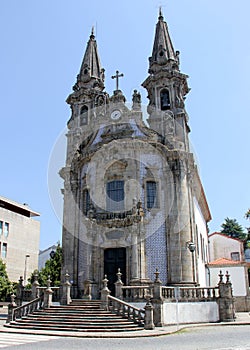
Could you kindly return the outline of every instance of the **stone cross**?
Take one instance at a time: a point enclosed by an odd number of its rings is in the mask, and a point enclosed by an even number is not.
[[[119,90],[119,78],[124,76],[124,74],[122,73],[119,74],[119,72],[117,69],[116,73],[117,74],[111,77],[112,79],[116,79],[116,90]]]

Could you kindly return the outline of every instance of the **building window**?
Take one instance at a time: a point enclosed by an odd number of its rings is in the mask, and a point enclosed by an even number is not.
[[[235,261],[240,261],[240,256],[239,252],[232,252],[231,255],[231,259]]]
[[[80,126],[85,125],[89,124],[88,123],[88,107],[86,106],[82,106],[81,110],[80,111]]]
[[[148,181],[146,182],[146,186],[147,204],[147,208],[149,209],[154,208],[158,208],[159,206],[158,199],[157,182],[153,181]]]
[[[2,258],[6,258],[7,256],[7,243],[3,243],[2,245],[2,249],[1,254]]]
[[[2,235],[3,231],[3,221],[0,221],[0,235]]]
[[[87,189],[86,188],[83,192],[83,212],[86,216],[88,212],[89,211],[91,202],[90,199],[89,190]]]
[[[4,225],[4,236],[7,238],[9,234],[9,223],[5,222]]]
[[[161,106],[161,110],[166,110],[170,109],[170,98],[169,91],[167,89],[163,89],[160,94],[160,100]]]
[[[124,190],[124,181],[120,180],[116,180],[107,183],[107,210],[110,211],[119,211],[124,210],[124,195],[125,197]]]

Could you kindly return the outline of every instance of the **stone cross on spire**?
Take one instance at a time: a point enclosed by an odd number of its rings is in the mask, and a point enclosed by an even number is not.
[[[119,78],[124,76],[124,74],[122,73],[119,74],[119,72],[117,69],[116,73],[117,74],[111,77],[112,79],[116,79],[116,91],[120,90],[119,89]]]

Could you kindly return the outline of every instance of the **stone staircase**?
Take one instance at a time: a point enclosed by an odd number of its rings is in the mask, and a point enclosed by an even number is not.
[[[42,309],[21,318],[4,325],[7,327],[22,329],[58,331],[83,332],[119,332],[138,331],[144,329],[132,321],[115,314],[111,312],[100,308],[100,301],[95,301],[73,300],[71,304],[67,306],[53,306],[47,309]]]

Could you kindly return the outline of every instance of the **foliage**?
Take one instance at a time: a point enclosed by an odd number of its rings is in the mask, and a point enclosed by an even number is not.
[[[11,283],[9,280],[6,269],[6,265],[0,258],[0,301],[6,301],[7,296],[11,294]]]
[[[236,219],[231,219],[227,217],[224,222],[221,226],[222,228],[221,233],[233,238],[237,238],[241,240],[245,240],[246,238],[246,234],[244,231],[243,227],[238,223]]]
[[[250,227],[248,227],[247,230],[248,230],[247,237],[245,245],[245,248],[250,248]],[[245,214],[245,218],[249,220],[250,220],[250,209],[248,209],[248,210]]]
[[[45,267],[43,268],[39,271],[35,270],[31,275],[29,282],[32,284],[34,281],[34,275],[37,274],[38,276],[38,281],[41,286],[46,286],[47,284],[48,276],[50,276],[51,284],[51,285],[56,286],[60,286],[61,274],[62,253],[62,249],[59,243],[58,243],[54,256],[47,260],[45,264]]]
[[[248,210],[245,214],[245,218],[248,219],[250,219],[250,209],[248,209]]]

